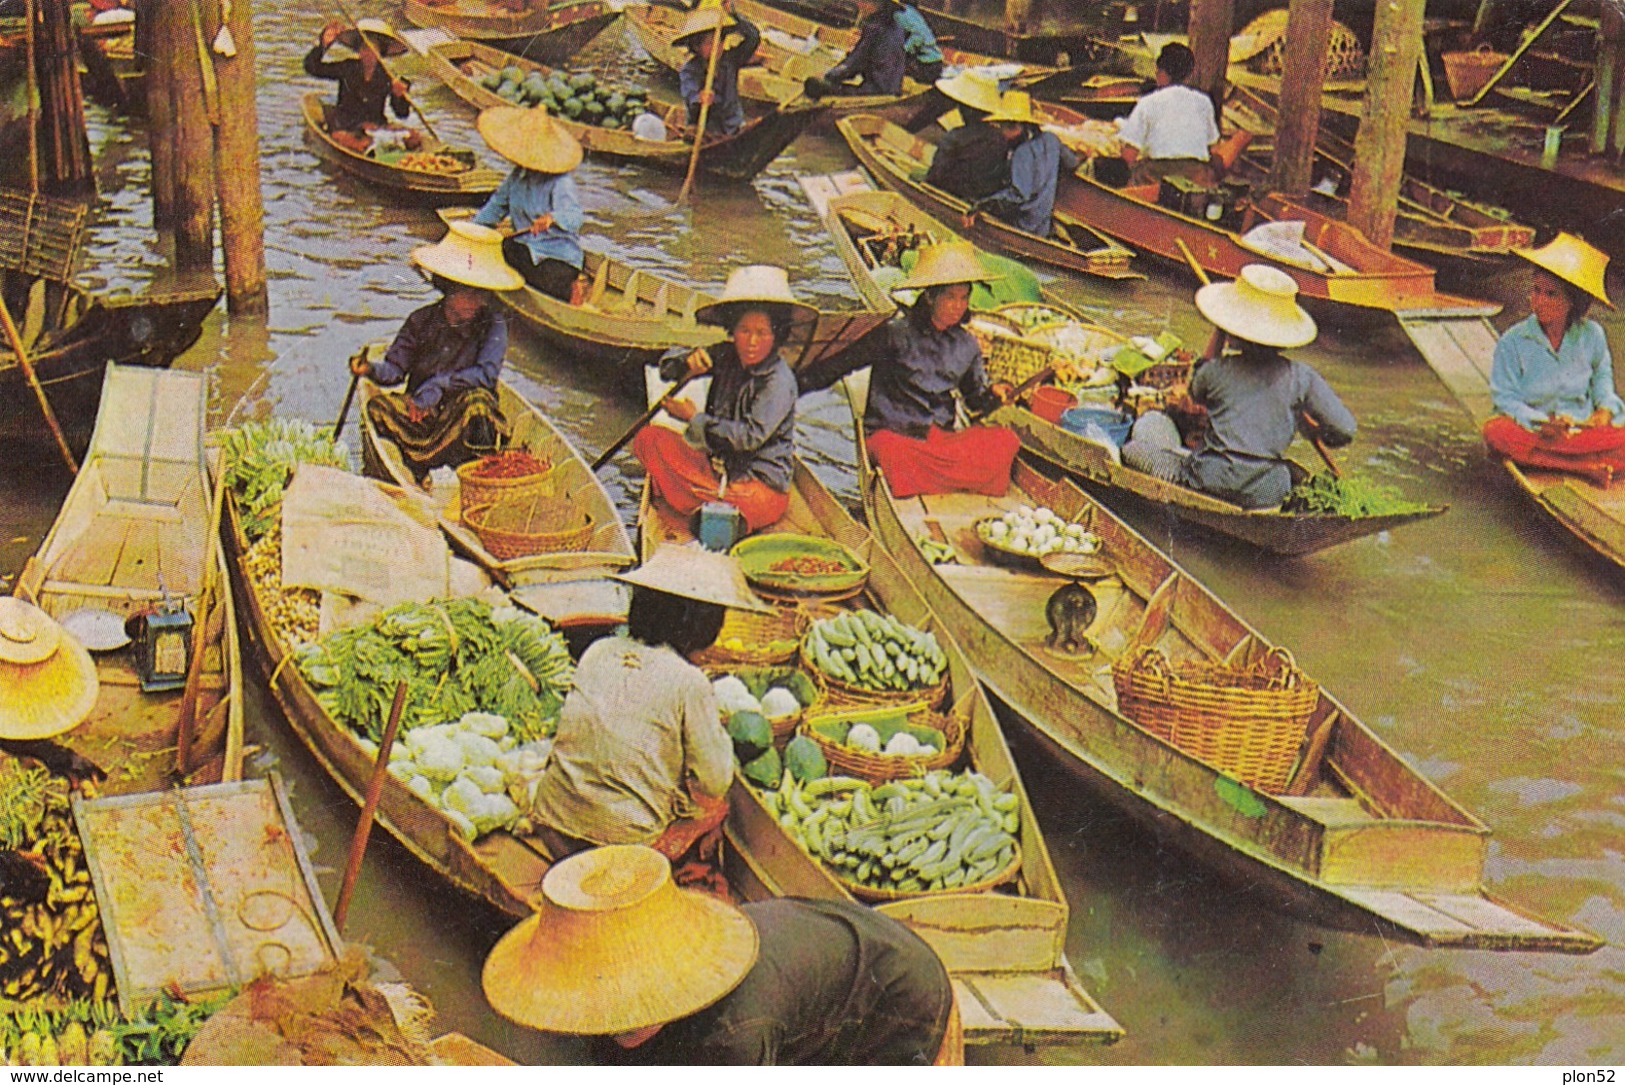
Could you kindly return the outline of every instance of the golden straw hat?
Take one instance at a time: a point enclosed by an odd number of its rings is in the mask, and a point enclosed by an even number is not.
[[[525,285],[523,277],[506,263],[501,249],[502,235],[494,229],[466,221],[448,222],[448,233],[438,242],[413,249],[411,260],[426,271],[457,283],[482,289],[501,291],[515,290]]]
[[[566,174],[582,163],[583,147],[544,107],[498,106],[482,111],[476,124],[481,135],[492,149],[515,164],[531,170],[552,174]]]
[[[539,1030],[576,1035],[617,1034],[682,1019],[712,1005],[739,985],[757,960],[757,931],[746,913],[720,900],[675,886],[667,859],[654,849],[638,845],[612,845],[577,853],[555,864],[544,877],[539,911],[505,935],[485,961],[481,980],[489,1004],[503,1017]]]
[[[1605,304],[1614,307],[1606,293],[1605,276],[1609,257],[1583,240],[1566,232],[1560,232],[1546,245],[1533,249],[1513,249],[1515,253],[1536,266],[1579,288]]]
[[[950,242],[922,246],[918,260],[912,272],[896,283],[892,293],[907,290],[917,290],[930,287],[963,283],[991,282],[1000,279],[1001,275],[989,272],[983,265],[974,246],[969,242]]]
[[[1001,106],[1001,94],[997,81],[972,69],[968,69],[953,76],[940,78],[934,84],[937,90],[950,99],[962,105],[987,113],[992,113]]]
[[[695,310],[695,318],[698,323],[730,327],[741,309],[750,307],[749,303],[765,303],[789,309],[793,323],[800,324],[815,320],[818,315],[817,309],[796,299],[790,289],[786,269],[773,265],[747,265],[732,270],[718,299]]]
[[[340,33],[335,41],[359,53],[363,33],[382,57],[393,57],[403,55],[409,50],[407,44],[397,36],[388,23],[379,18],[361,18],[354,26]]]
[[[1038,124],[1042,121],[1033,111],[1030,95],[1026,92],[1013,90],[1004,93],[1001,97],[997,108],[990,112],[986,120],[990,123],[1017,123]]]
[[[703,6],[688,13],[677,35],[673,40],[673,45],[693,51],[693,45],[689,40],[704,34],[711,34],[720,25],[725,33],[736,24],[736,20],[722,11],[720,7]]]
[[[1284,271],[1268,265],[1250,264],[1243,267],[1237,281],[1214,283],[1199,288],[1195,298],[1196,305],[1204,317],[1224,331],[1251,342],[1281,348],[1299,347],[1312,342],[1318,333],[1315,322],[1296,301],[1297,283]]]
[[[771,609],[749,588],[736,560],[730,555],[708,551],[696,544],[662,546],[649,560],[634,570],[621,574],[613,574],[614,579],[681,597],[757,613],[772,613]]]
[[[49,738],[74,728],[88,716],[97,701],[99,685],[96,669],[87,650],[42,610],[18,598],[0,596],[0,739],[27,740]]]

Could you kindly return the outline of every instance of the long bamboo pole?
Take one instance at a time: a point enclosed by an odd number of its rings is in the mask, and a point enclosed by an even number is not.
[[[42,386],[4,298],[0,295],[0,323],[17,361],[37,399],[41,412],[56,442],[62,457],[71,473],[77,474],[78,466],[59,423]]]
[[[31,192],[39,192],[38,126],[39,122],[39,83],[36,62],[36,0],[27,0],[25,7],[26,16],[27,110],[29,175]]]
[[[385,61],[384,50],[380,44],[373,43],[367,32],[360,27],[358,22],[348,10],[342,0],[335,0],[340,13],[357,33],[361,39],[371,45],[378,59],[379,66],[393,83],[395,77]],[[416,112],[428,135],[438,141],[439,137],[421,108],[409,95],[402,95]]]
[[[725,14],[718,10],[718,21],[711,40],[711,49],[701,99],[701,107],[694,138],[693,147],[684,183],[677,198],[679,204],[686,202],[695,179],[698,161],[707,125],[709,112],[714,89],[715,76],[721,51]]]

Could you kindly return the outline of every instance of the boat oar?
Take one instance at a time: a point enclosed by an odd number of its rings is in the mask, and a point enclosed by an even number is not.
[[[712,34],[710,55],[708,59],[707,70],[701,97],[701,105],[691,155],[685,180],[677,198],[679,204],[686,202],[696,176],[697,166],[706,129],[723,37],[724,14],[719,8],[717,25]]]
[[[59,423],[42,386],[7,305],[0,296],[0,323],[17,361],[37,399],[41,412],[57,444],[60,453],[71,473],[77,474],[78,466]]]
[[[407,683],[401,680],[397,686],[392,705],[369,782],[356,831],[351,844],[349,860],[333,915],[335,926],[342,931],[360,870],[378,805],[384,780],[387,775],[392,747],[398,730],[406,699]]]
[[[367,32],[359,26],[358,22],[348,10],[342,0],[335,0],[341,15],[356,31],[361,40],[373,46],[380,67],[393,84],[395,77],[385,61],[384,55],[385,51],[379,43],[373,43]],[[408,95],[402,95],[418,116],[429,136],[438,142],[439,138],[428,118],[414,100]]]
[[[1055,373],[1055,366],[1046,366],[1033,374],[1016,386],[1005,401],[1006,404],[1013,404],[1019,401],[1023,395],[1038,385],[1053,377]],[[970,421],[979,422],[995,412],[998,408],[993,409],[970,416]]]
[[[191,770],[191,752],[197,724],[197,711],[207,639],[205,633],[209,623],[209,608],[217,604],[220,593],[217,584],[219,571],[212,557],[218,548],[227,482],[223,456],[218,469],[219,474],[212,497],[208,534],[205,538],[205,564],[197,601],[197,620],[193,630],[192,651],[178,713],[177,743],[174,773],[183,777]]]
[[[332,438],[335,442],[340,438],[361,379],[363,375],[352,370],[352,378],[333,429]],[[356,359],[365,356],[366,348],[364,347],[349,360],[352,366]]]
[[[591,469],[596,471],[607,463],[628,443],[665,407],[666,403],[681,391],[700,374],[691,373],[678,380],[656,403],[651,406],[609,447],[592,462]]]

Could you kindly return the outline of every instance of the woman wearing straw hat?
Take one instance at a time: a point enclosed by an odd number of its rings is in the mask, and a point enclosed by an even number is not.
[[[497,106],[483,111],[478,118],[478,129],[489,146],[515,166],[472,220],[479,225],[496,227],[506,216],[515,232],[502,242],[502,253],[532,288],[561,301],[570,301],[585,258],[578,238],[584,219],[572,172],[584,157],[580,143],[542,107]]]
[[[635,843],[653,846],[671,859],[691,856],[691,867],[680,873],[683,880],[719,881],[720,834],[733,767],[732,744],[724,728],[709,679],[685,657],[711,645],[721,629],[727,607],[763,613],[766,608],[748,588],[734,558],[693,547],[664,546],[642,567],[617,578],[633,586],[626,633],[597,640],[582,656],[560,718],[552,754],[535,793],[531,815],[550,854],[557,858],[594,845]]]
[[[1028,233],[1048,238],[1054,231],[1053,210],[1061,171],[1071,173],[1079,167],[1079,159],[1055,134],[1041,129],[1027,92],[1009,91],[1002,95],[999,106],[987,118],[988,123],[999,129],[1009,150],[1009,182],[1006,188],[981,201],[974,210],[985,208],[998,218]]]
[[[304,57],[304,71],[312,77],[335,80],[339,82],[337,101],[329,113],[329,131],[335,141],[358,153],[365,153],[373,146],[373,132],[392,130],[385,116],[385,101],[402,121],[410,115],[407,80],[392,78],[380,62],[380,49],[386,57],[406,53],[406,45],[383,20],[367,18],[348,28],[340,21],[331,21],[323,27],[317,44]],[[336,61],[324,60],[325,53],[336,42],[356,52],[355,58]],[[408,150],[421,146],[421,138],[416,131],[401,130],[399,143]]]
[[[654,491],[677,514],[686,518],[706,502],[722,500],[737,507],[752,532],[776,522],[787,510],[793,470],[795,406],[799,391],[796,377],[780,352],[789,337],[816,319],[817,310],[793,298],[784,268],[753,264],[733,270],[718,300],[695,311],[697,322],[725,327],[730,339],[708,351],[674,352],[663,361],[663,373],[711,371],[711,383],[703,412],[685,400],[673,398],[664,406],[667,414],[686,425],[686,437],[665,426],[646,426],[633,441],[634,453],[645,466]]]
[[[505,318],[493,305],[489,292],[519,289],[524,280],[502,260],[501,236],[494,230],[466,222],[452,222],[442,241],[412,250],[412,262],[428,274],[443,298],[410,314],[382,358],[375,362],[360,354],[352,363],[352,371],[386,387],[404,382],[404,392],[373,397],[367,404],[368,417],[378,432],[396,442],[406,462],[420,478],[435,466],[458,464],[493,449],[503,427],[495,391],[509,341]]]
[[[1314,320],[1296,303],[1297,284],[1278,267],[1245,265],[1237,281],[1204,285],[1196,294],[1196,305],[1206,319],[1239,341],[1240,354],[1220,356],[1201,365],[1189,387],[1189,399],[1206,409],[1209,424],[1199,448],[1188,456],[1170,416],[1154,410],[1140,417],[1121,453],[1129,466],[1249,508],[1272,508],[1284,501],[1292,487],[1291,471],[1284,456],[1296,433],[1319,437],[1331,448],[1346,445],[1356,436],[1356,420],[1324,379],[1308,366],[1284,357],[1280,350],[1308,345],[1318,335]]]
[[[858,23],[859,37],[847,55],[822,76],[813,76],[805,79],[805,93],[815,101],[830,95],[876,95],[891,96],[901,93],[905,74],[908,33],[896,18],[899,8],[895,0],[856,0],[860,18]]]
[[[880,333],[869,336],[842,355],[842,368],[873,367],[863,422],[868,450],[884,472],[895,496],[958,492],[1002,495],[1008,488],[1012,463],[1020,446],[1019,436],[1007,428],[976,424],[955,432],[956,394],[970,411],[981,412],[997,407],[1009,393],[1008,385],[989,383],[980,345],[966,328],[972,286],[999,278],[985,269],[971,243],[959,242],[924,246],[912,271],[897,283],[894,293],[918,290],[918,294]]]
[[[1001,129],[987,122],[987,116],[1001,105],[998,83],[974,71],[967,71],[935,81],[936,89],[956,105],[962,124],[948,131],[938,143],[924,181],[969,202],[984,199],[1006,188],[1010,184],[1008,148]]]
[[[690,53],[690,57],[679,71],[679,89],[687,108],[688,124],[698,125],[702,107],[709,94],[710,110],[707,116],[707,136],[732,135],[744,128],[746,116],[738,91],[738,71],[750,63],[761,41],[760,31],[748,19],[731,12],[731,7],[701,7],[689,13],[674,44]],[[717,60],[709,91],[706,87],[712,47],[719,40],[716,31],[720,24],[724,37],[737,33],[739,40],[722,51]]]
[[[1607,256],[1574,235],[1562,233],[1540,249],[1514,251],[1535,266],[1530,292],[1531,315],[1508,329],[1497,342],[1490,380],[1496,414],[1485,423],[1483,434],[1490,448],[1520,464],[1582,475],[1601,487],[1610,485],[1616,474],[1625,474],[1625,404],[1615,387],[1609,345],[1602,327],[1586,315],[1594,299],[1612,307],[1604,291]]]
[[[524,1026],[553,1033],[613,1037],[601,1050],[605,1062],[668,1065],[963,1065],[963,1045],[949,975],[931,947],[901,923],[853,901],[779,898],[737,906],[674,886],[665,859],[644,847],[605,847],[573,856],[553,866],[544,877],[538,911],[504,936],[485,961],[481,986],[496,1012]]]

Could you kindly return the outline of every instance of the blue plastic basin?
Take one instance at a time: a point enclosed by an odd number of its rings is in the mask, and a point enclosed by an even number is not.
[[[1063,428],[1081,435],[1091,424],[1102,430],[1113,443],[1119,447],[1128,439],[1134,422],[1121,412],[1114,409],[1084,406],[1070,409],[1061,414],[1060,423]]]

